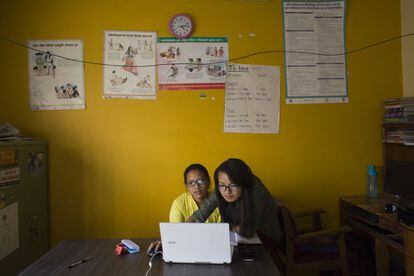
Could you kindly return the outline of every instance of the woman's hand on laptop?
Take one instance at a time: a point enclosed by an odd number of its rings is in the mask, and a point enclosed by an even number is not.
[[[232,231],[238,233],[240,233],[240,227],[238,224],[237,226],[233,226]]]
[[[189,217],[185,222],[190,223],[194,223],[198,221],[196,219],[193,215]]]
[[[157,252],[160,251],[162,251],[162,245],[161,241],[154,241],[156,242],[151,242],[147,250],[147,254],[152,256],[153,255]]]

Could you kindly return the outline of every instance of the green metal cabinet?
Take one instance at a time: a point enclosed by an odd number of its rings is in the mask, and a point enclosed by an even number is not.
[[[0,238],[3,232],[3,241],[0,240],[0,248],[3,244],[3,252],[0,257],[5,254],[6,247],[10,244],[6,244],[8,237],[18,234],[18,248],[8,253],[0,261],[0,275],[15,275],[25,268],[48,251],[49,247],[48,216],[48,157],[47,142],[39,139],[23,139],[25,140],[4,141],[0,141]],[[17,213],[18,228],[12,227],[4,223],[7,222],[7,210],[16,210],[17,207]],[[18,167],[19,176],[14,176],[16,179],[9,181],[5,176]],[[6,235],[6,227],[13,228],[10,232],[9,236]]]

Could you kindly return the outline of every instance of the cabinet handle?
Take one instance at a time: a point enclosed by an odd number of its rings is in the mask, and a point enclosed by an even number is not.
[[[37,222],[39,218],[40,217],[36,214],[32,214],[30,217],[30,221],[33,222]]]

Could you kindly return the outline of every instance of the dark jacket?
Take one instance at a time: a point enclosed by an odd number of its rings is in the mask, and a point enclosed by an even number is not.
[[[278,212],[278,208],[273,197],[270,193],[257,177],[255,179],[253,189],[253,205],[255,217],[255,230],[272,238],[276,241],[280,239],[281,232],[280,234]],[[192,216],[196,219],[197,222],[204,222],[218,205],[218,201],[216,193],[212,193],[203,203],[199,210],[195,211]],[[224,210],[227,216],[231,214],[231,210],[226,211]]]

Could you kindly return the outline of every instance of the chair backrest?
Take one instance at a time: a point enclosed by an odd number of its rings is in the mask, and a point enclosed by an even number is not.
[[[278,205],[279,211],[279,224],[281,228],[282,239],[281,240],[279,244],[279,247],[284,253],[287,245],[291,244],[294,239],[298,234],[296,223],[292,214],[289,210],[283,203],[276,199],[275,200],[277,207]]]
[[[278,260],[281,260],[281,264],[285,264],[292,261],[293,259],[295,243],[295,239],[298,234],[295,221],[292,214],[286,206],[281,202],[275,198],[276,205],[278,206],[279,212],[279,223],[281,235],[281,238],[276,246],[275,250],[276,254]]]
[[[295,238],[298,234],[296,223],[292,214],[288,209],[286,206],[280,206],[280,213],[282,218],[284,230],[285,234],[287,238]]]

